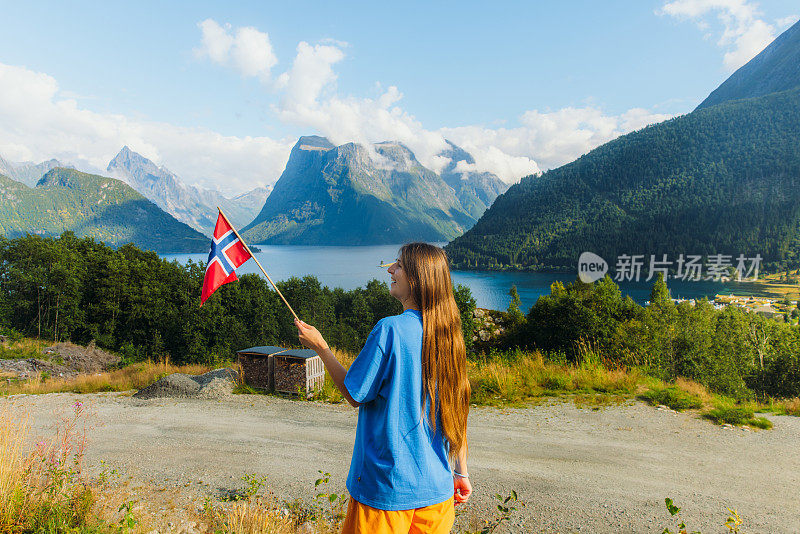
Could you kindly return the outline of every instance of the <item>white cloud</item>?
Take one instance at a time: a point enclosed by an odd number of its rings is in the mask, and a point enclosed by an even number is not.
[[[236,193],[273,182],[282,172],[293,140],[275,140],[264,137],[245,137],[225,136],[207,129],[181,127],[165,123],[137,121],[123,115],[98,113],[79,107],[75,100],[62,97],[55,79],[48,75],[24,68],[0,63],[0,155],[12,161],[28,160],[37,162],[54,157],[86,170],[103,172],[111,158],[126,144],[146,157],[166,166],[183,178],[195,184],[229,193]]]
[[[399,105],[403,95],[395,85],[384,89],[377,83],[378,96],[371,98],[344,97],[336,94],[336,74],[333,67],[346,57],[339,44],[311,46],[301,41],[291,68],[276,79],[281,93],[280,103],[272,108],[282,122],[304,127],[326,136],[335,144],[355,142],[367,145],[384,140],[398,141],[409,147],[423,165],[438,172],[449,162],[438,154],[447,147],[444,139],[450,139],[473,155],[475,164],[461,164],[461,171],[493,172],[506,182],[516,182],[520,177],[563,164],[616,137],[649,124],[667,119],[669,115],[655,114],[639,108],[632,109],[620,115],[607,115],[597,108],[566,108],[555,112],[543,113],[535,110],[522,113],[519,128],[492,128],[477,126],[431,130],[425,129],[421,122]]]
[[[776,21],[776,25],[779,30],[783,30],[791,26],[800,20],[800,15],[795,14],[791,15],[777,19]]]
[[[208,57],[212,62],[223,65],[227,63],[230,57],[230,51],[234,43],[234,39],[228,32],[230,27],[224,28],[212,19],[207,19],[197,24],[202,32],[202,46],[194,51],[199,58]]]
[[[336,46],[326,45],[318,45],[312,46],[305,41],[298,43],[296,56],[290,70],[280,75],[277,80],[276,86],[283,91],[281,108],[285,113],[302,115],[314,107],[320,94],[326,86],[332,89],[337,77],[332,66],[345,58],[342,50]]]
[[[526,111],[520,118],[520,126],[516,128],[492,128],[481,126],[472,126],[426,130],[416,118],[396,105],[403,95],[394,87],[390,87],[376,98],[344,98],[333,96],[323,99],[305,101],[303,106],[282,107],[275,110],[282,121],[313,129],[328,137],[334,143],[356,142],[364,144],[385,140],[399,141],[409,147],[424,165],[439,172],[448,162],[437,155],[446,148],[445,139],[449,139],[472,154],[476,161],[468,170],[493,172],[506,182],[516,182],[520,177],[563,164],[618,136],[650,124],[669,119],[670,115],[652,113],[637,107],[619,115],[608,115],[596,107],[568,108],[553,112]],[[462,164],[462,171],[468,169]]]
[[[377,98],[367,98],[341,97],[333,95],[323,99],[303,100],[290,96],[282,100],[281,105],[274,110],[282,121],[314,130],[329,138],[335,144],[354,142],[366,145],[382,141],[397,141],[409,147],[423,164],[435,169],[436,163],[433,158],[447,146],[441,134],[425,130],[419,121],[398,107],[393,105],[401,95],[396,87],[390,87]]]
[[[776,27],[761,18],[762,14],[757,8],[757,4],[744,0],[675,0],[664,4],[658,13],[680,18],[693,20],[703,32],[709,28],[707,17],[715,14],[724,27],[723,31],[717,42],[718,46],[726,50],[723,60],[725,67],[730,71],[734,71],[749,61],[776,38]],[[787,19],[781,19],[777,25],[780,29]]]
[[[442,134],[475,156],[477,170],[494,172],[505,179],[522,171],[526,174],[562,165],[621,135],[670,118],[669,115],[652,113],[640,108],[635,108],[619,115],[608,115],[596,107],[566,108],[554,112],[526,111],[520,119],[521,126],[514,128],[490,128],[475,126],[441,129]],[[501,161],[499,154],[505,155],[506,159]]]
[[[617,116],[606,115],[598,108],[568,108],[555,112],[528,111],[522,114],[519,128],[490,128],[479,126],[426,130],[419,120],[399,106],[403,95],[395,85],[384,89],[377,83],[377,95],[373,97],[342,96],[337,93],[335,66],[345,59],[344,49],[348,44],[328,39],[316,45],[303,41],[298,44],[292,66],[267,85],[278,93],[278,102],[272,105],[273,112],[284,123],[302,127],[327,137],[335,144],[354,142],[369,146],[373,143],[387,140],[400,142],[409,147],[423,165],[438,172],[449,162],[438,153],[447,148],[445,138],[450,139],[470,152],[476,160],[472,165],[461,164],[461,170],[491,171],[505,181],[514,182],[523,176],[565,163],[607,141],[646,124],[663,120],[669,116],[654,114],[635,108]],[[201,23],[205,56],[214,61],[215,54],[227,61],[227,49],[234,46],[231,26],[223,28],[210,19]],[[387,163],[371,149],[371,155],[378,165]]]
[[[245,27],[237,28],[233,33],[230,24],[222,26],[212,19],[207,19],[197,24],[202,32],[202,46],[194,50],[198,58],[208,57],[215,64],[235,67],[243,76],[251,77],[258,76],[264,80],[268,79],[272,68],[277,64],[278,60],[274,53],[268,34],[251,27]]]
[[[463,161],[458,162],[455,169],[455,173],[476,172],[492,172],[509,184],[515,182],[521,177],[533,174],[539,174],[541,170],[535,161],[526,156],[512,156],[494,146],[482,146],[463,140],[460,145],[473,155],[476,163],[470,164]]]
[[[0,157],[12,162],[20,162],[31,161],[33,158],[33,153],[25,146],[17,143],[7,142],[0,142]]]

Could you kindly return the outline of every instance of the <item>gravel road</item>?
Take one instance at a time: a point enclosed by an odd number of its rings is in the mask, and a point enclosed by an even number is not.
[[[750,533],[798,533],[800,524],[800,418],[768,415],[775,425],[772,431],[748,431],[718,427],[691,414],[659,410],[638,402],[592,410],[576,408],[571,402],[558,401],[526,409],[473,408],[469,418],[470,472],[476,492],[458,522],[492,515],[494,494],[515,490],[526,504],[502,532],[612,532],[661,533],[666,525],[675,530],[663,503],[669,496],[683,509],[680,515],[690,529],[708,533],[725,532],[726,507],[736,508],[744,520],[743,531]],[[267,486],[283,498],[312,497],[319,468],[332,474],[333,490],[343,490],[354,438],[357,412],[347,406],[293,401],[275,397],[237,395],[224,400],[140,400],[116,393],[91,395],[59,394],[15,397],[9,400],[29,414],[34,435],[47,436],[58,416],[79,399],[95,414],[86,460],[90,472],[98,473],[100,460],[134,478],[166,486],[189,484],[212,493],[241,486],[240,476],[250,473],[267,476]]]

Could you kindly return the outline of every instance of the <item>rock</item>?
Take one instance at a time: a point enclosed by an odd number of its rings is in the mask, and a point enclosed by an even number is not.
[[[189,375],[181,373],[177,373],[164,377],[135,393],[133,397],[142,399],[163,398],[208,398],[217,399],[226,397],[231,394],[238,377],[237,371],[229,368],[215,370],[201,375]]]

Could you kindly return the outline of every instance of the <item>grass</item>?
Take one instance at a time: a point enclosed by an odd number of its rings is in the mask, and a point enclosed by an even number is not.
[[[331,378],[330,374],[326,372],[322,389],[318,396],[321,399],[330,403],[338,403],[345,400]],[[333,348],[332,351],[338,360],[345,368],[349,368],[352,363],[355,359],[356,355],[348,352]]]
[[[772,405],[754,402],[739,403],[735,400],[721,395],[712,394],[701,384],[678,377],[673,386],[656,383],[637,397],[654,405],[665,405],[677,411],[692,410],[699,410],[702,417],[720,425],[729,424],[739,426],[743,425],[761,429],[770,429],[774,426],[770,420],[764,417],[755,417],[754,412],[759,411],[780,414],[790,414],[783,406],[791,408],[800,408],[800,399],[793,401],[773,401]],[[798,410],[794,415],[800,415]]]
[[[505,360],[499,359],[480,358],[468,363],[468,373],[472,389],[472,402],[477,405],[504,406],[522,406],[541,397],[569,395],[579,399],[579,403],[587,403],[587,394],[610,400],[619,397],[631,397],[645,377],[637,369],[609,369],[601,363],[564,364],[548,362],[540,351],[531,353],[517,353],[512,357]]]
[[[43,355],[42,350],[45,346],[48,346],[48,342],[34,339],[15,336],[9,336],[9,340],[4,343],[0,343],[0,359],[29,359],[33,358],[44,359],[48,359]]]
[[[497,352],[468,361],[468,375],[471,383],[473,404],[501,407],[508,406],[523,406],[538,402],[543,397],[570,395],[575,398],[577,405],[591,407],[618,403],[623,399],[632,397],[646,377],[637,370],[609,369],[598,361],[586,361],[577,365],[548,362],[539,351],[531,353],[516,350],[502,353]],[[338,403],[344,400],[327,372],[324,383],[315,398],[321,402]],[[349,367],[357,355],[333,348],[334,355],[345,368]],[[251,394],[270,394],[239,383],[235,389],[234,393]]]
[[[745,282],[748,286],[758,291],[765,296],[776,298],[782,298],[787,297],[796,301],[800,296],[800,287],[794,283],[785,283],[780,281],[783,276],[787,275],[791,278],[795,278],[798,276],[790,272],[781,272],[767,275],[760,275],[758,280]]]
[[[234,532],[238,534],[278,534],[295,531],[293,518],[282,513],[282,508],[272,501],[254,499],[239,502],[224,508],[207,505],[205,515],[212,532]]]
[[[796,397],[791,399],[777,399],[769,398],[755,409],[756,412],[768,412],[773,413],[776,415],[790,415],[800,417],[800,397]]]
[[[163,377],[173,373],[200,374],[207,372],[212,369],[204,365],[185,365],[179,366],[171,364],[168,358],[159,362],[148,361],[132,364],[120,369],[89,375],[80,375],[73,378],[47,377],[37,376],[32,379],[24,381],[9,381],[5,384],[0,384],[0,394],[39,394],[65,392],[86,393],[125,391],[142,388]]]
[[[758,407],[758,403],[753,403],[737,404],[728,399],[722,399],[715,400],[713,408],[704,412],[702,416],[718,424],[745,425],[762,429],[770,429],[773,425],[769,419],[762,417],[755,417],[754,412]]]
[[[674,410],[681,411],[688,409],[700,409],[703,405],[702,400],[696,395],[677,386],[670,386],[668,387],[651,389],[639,395],[639,398],[648,402],[654,405],[665,405]]]

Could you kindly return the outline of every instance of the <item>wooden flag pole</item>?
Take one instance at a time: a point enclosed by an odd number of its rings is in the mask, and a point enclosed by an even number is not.
[[[222,210],[218,207],[219,212],[226,221],[252,258],[254,259],[256,263],[280,297],[286,305],[294,317],[299,321],[299,318],[285,298],[262,266],[256,257],[249,248]]]

